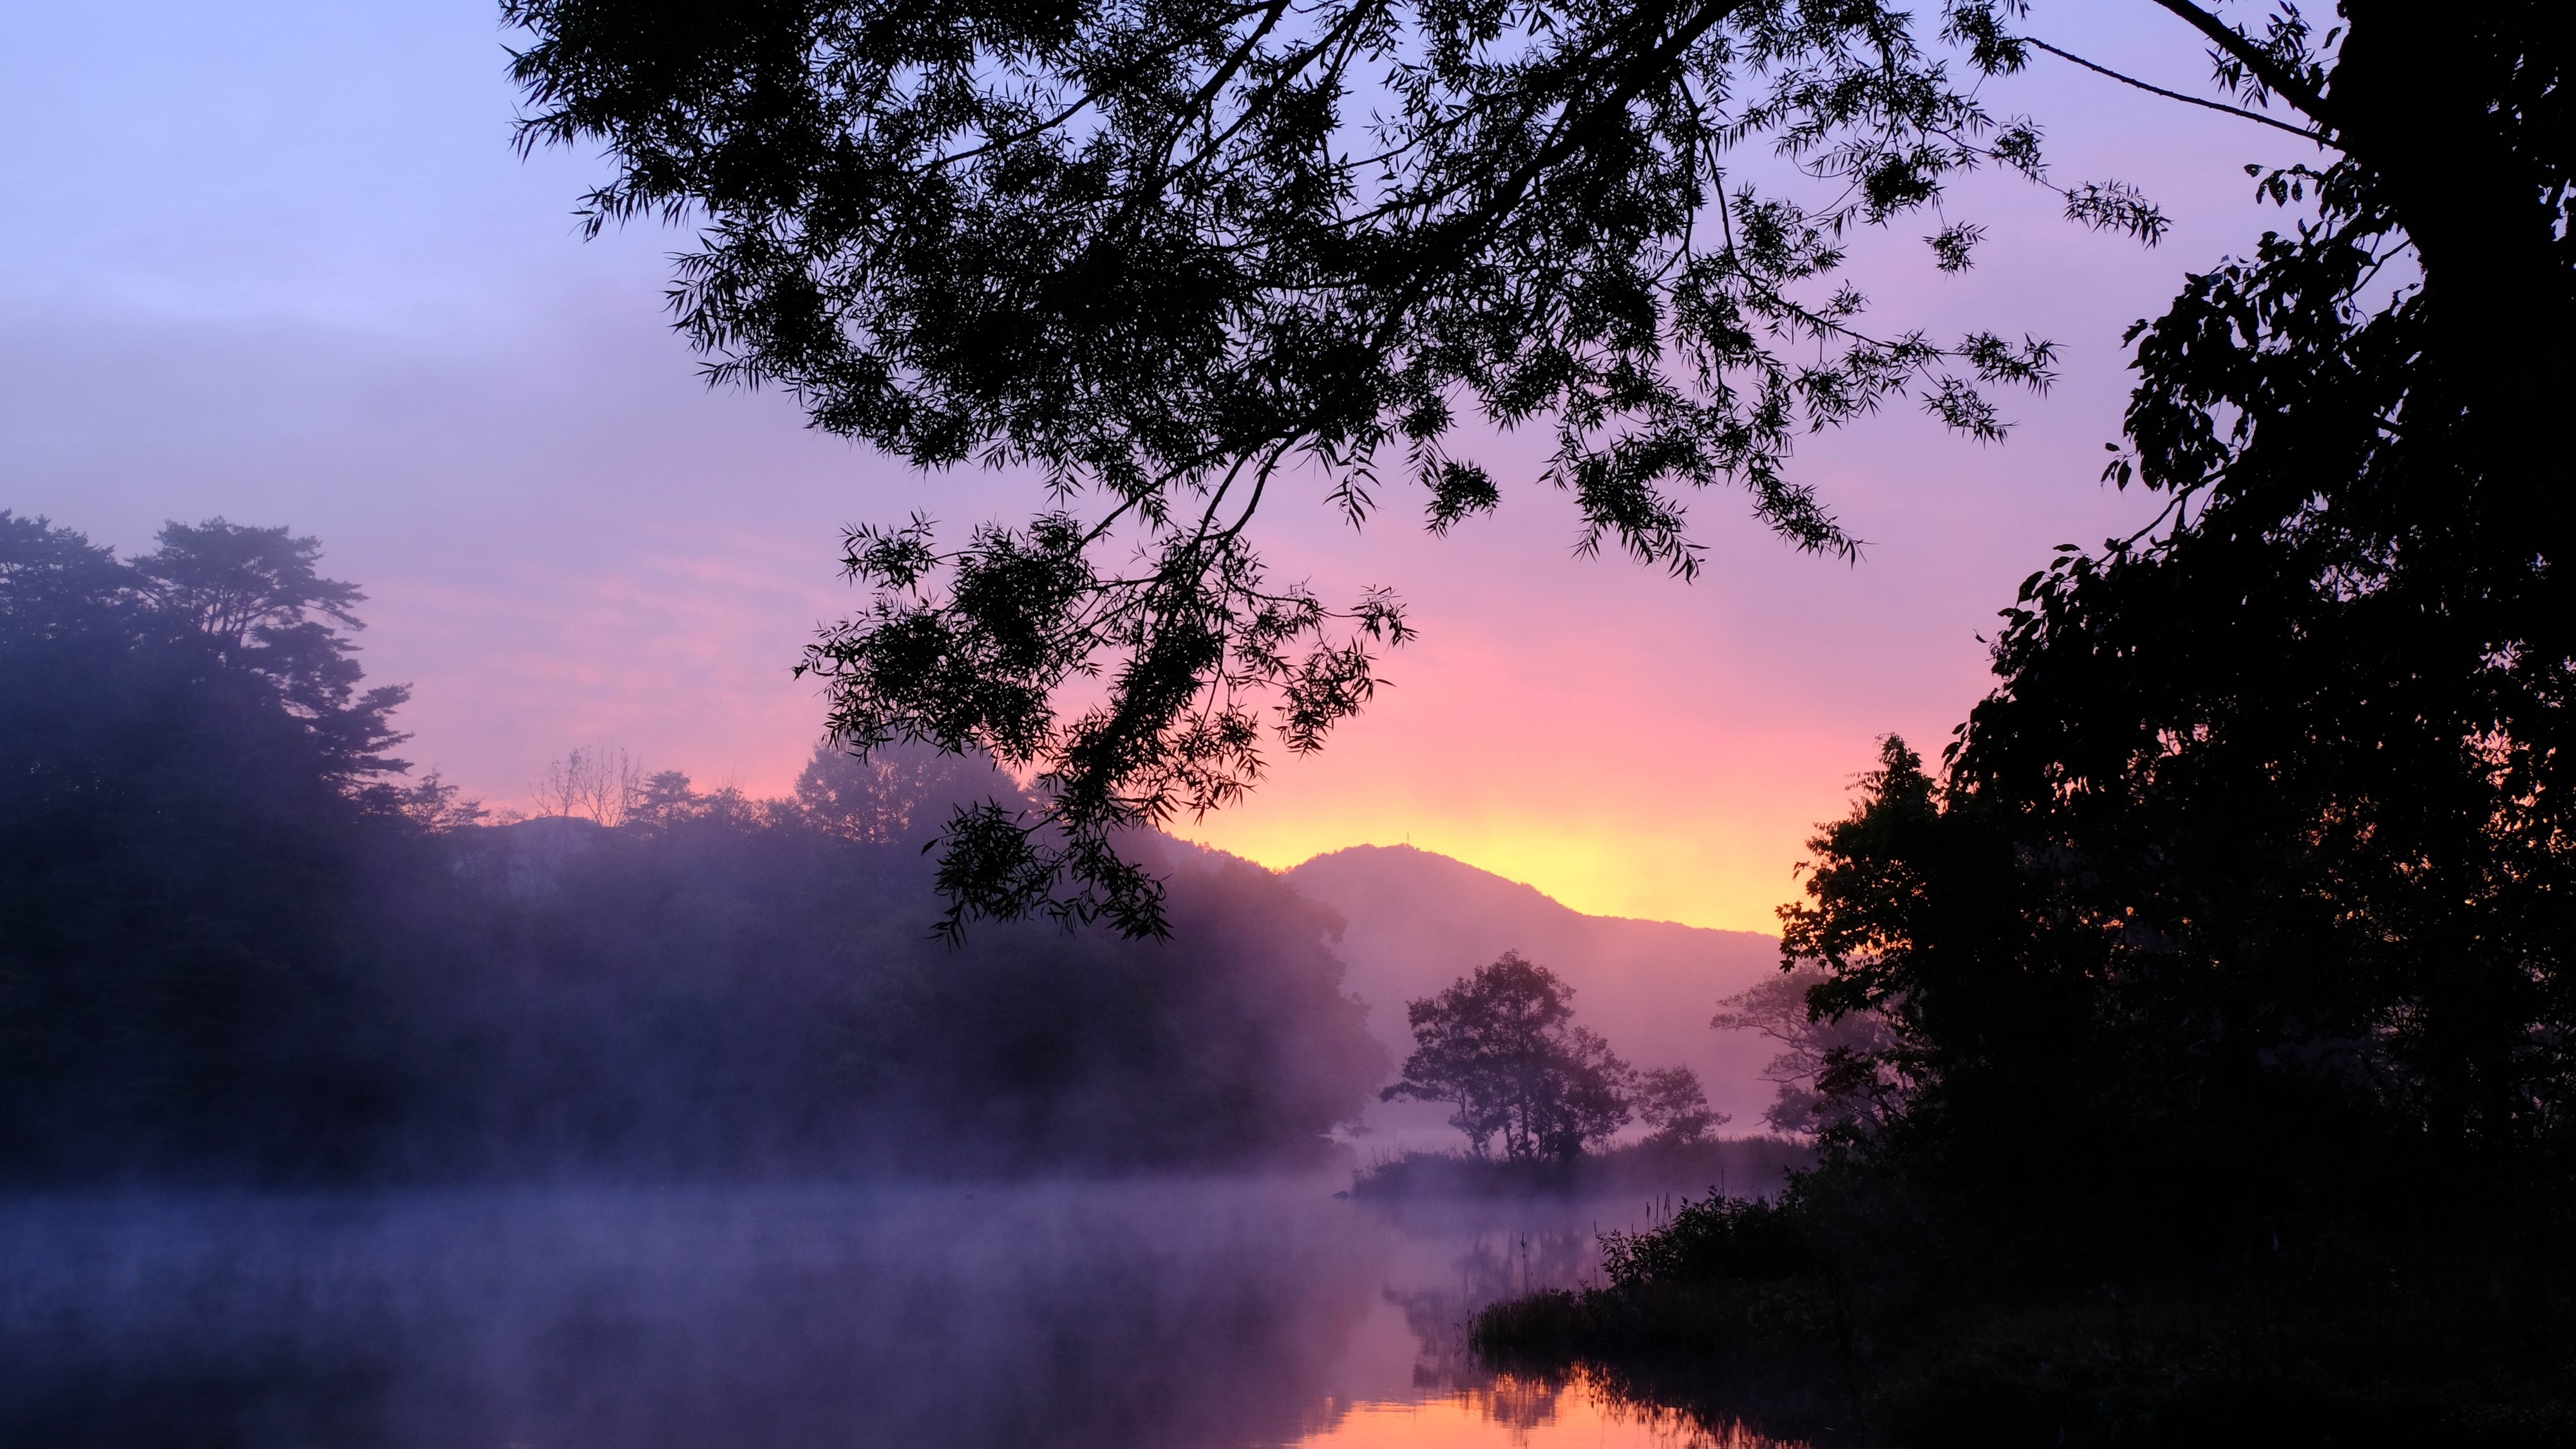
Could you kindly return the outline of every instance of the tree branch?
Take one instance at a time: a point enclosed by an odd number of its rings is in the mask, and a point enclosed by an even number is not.
[[[2023,36],[2025,43],[2108,78],[2161,97],[2262,124],[2322,145],[2329,139],[2324,135],[2256,112],[2167,89],[2123,74],[2032,37]]]
[[[2153,0],[2157,4],[2188,23],[2249,68],[2264,85],[2331,130],[2334,129],[2325,97],[2297,74],[2285,68],[2246,35],[2189,0]]]

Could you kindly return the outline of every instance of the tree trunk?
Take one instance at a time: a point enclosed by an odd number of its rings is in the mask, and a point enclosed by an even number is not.
[[[2558,439],[2570,413],[2571,338],[2576,336],[2576,278],[2552,203],[2554,163],[2563,162],[2566,100],[2543,94],[2542,75],[2564,79],[2569,21],[2556,3],[2455,7],[2429,19],[2421,6],[2386,0],[2345,0],[2350,26],[2327,92],[2326,120],[2347,152],[2377,174],[2422,263],[2433,354],[2427,360],[2437,411],[2462,410],[2478,467],[2527,516],[2514,521],[2541,529],[2543,552],[2563,552],[2569,499],[2567,450]]]

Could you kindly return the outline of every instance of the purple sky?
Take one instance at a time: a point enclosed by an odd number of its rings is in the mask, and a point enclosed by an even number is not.
[[[22,8],[0,67],[1,180],[15,225],[0,235],[0,501],[133,550],[165,519],[217,516],[320,534],[330,572],[366,586],[370,675],[415,683],[410,754],[495,803],[519,799],[547,760],[578,744],[620,744],[650,764],[763,792],[783,790],[815,738],[818,706],[786,672],[815,623],[855,604],[833,570],[838,526],[926,509],[951,524],[1025,514],[1035,495],[991,476],[930,477],[804,428],[783,399],[708,392],[658,313],[671,234],[647,228],[584,246],[569,212],[596,167],[579,156],[514,157],[501,33],[488,3],[262,4]],[[1277,569],[1334,593],[1392,583],[1411,601],[1424,638],[1388,663],[1395,686],[1321,758],[1284,763],[1254,803],[1186,832],[1279,866],[1346,844],[1410,840],[1535,884],[1581,909],[1764,930],[1813,822],[1839,813],[1879,734],[1897,729],[1932,750],[1985,687],[1981,632],[2052,545],[2129,531],[2153,506],[2095,484],[2123,395],[2119,330],[2266,224],[2239,166],[2296,158],[2293,139],[2124,90],[2042,56],[2034,74],[1988,92],[1993,109],[2040,116],[2062,181],[2117,177],[2144,185],[2178,223],[2156,251],[2058,222],[2054,197],[1997,177],[1959,189],[1951,213],[1989,222],[1995,238],[1964,278],[1933,273],[1911,226],[1861,248],[1882,323],[2038,333],[2066,344],[2065,381],[2047,398],[2012,397],[2013,441],[1983,450],[1905,412],[1801,444],[1797,465],[1873,546],[1859,567],[1792,554],[1747,520],[1739,497],[1709,493],[1695,515],[1712,567],[1688,587],[1619,561],[1573,559],[1570,505],[1531,486],[1508,488],[1502,514],[1428,541],[1403,498],[1356,538],[1318,506],[1319,486],[1274,502],[1268,538]],[[2036,34],[2197,92],[2207,67],[2182,27],[2144,0],[2039,5]],[[1530,446],[1503,438],[1484,451],[1507,463]]]

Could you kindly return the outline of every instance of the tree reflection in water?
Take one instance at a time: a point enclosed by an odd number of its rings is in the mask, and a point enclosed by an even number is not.
[[[1620,1370],[1577,1368],[1570,1373],[1501,1370],[1472,1350],[1467,1329],[1479,1307],[1501,1299],[1598,1277],[1599,1257],[1593,1218],[1594,1206],[1563,1205],[1552,1215],[1532,1205],[1501,1209],[1505,1223],[1467,1209],[1413,1211],[1403,1223],[1415,1245],[1435,1244],[1446,1253],[1445,1272],[1388,1285],[1381,1296],[1401,1314],[1417,1346],[1412,1379],[1421,1403],[1347,1406],[1326,1431],[1299,1442],[1299,1449],[1432,1449],[1436,1446],[1585,1446],[1589,1449],[1805,1449],[1810,1434],[1829,1431],[1844,1415],[1829,1383],[1810,1375],[1747,1374],[1737,1365],[1676,1365]]]
[[[1354,1405],[1335,1417],[1329,1428],[1297,1442],[1296,1449],[1551,1449],[1813,1449],[1809,1440],[1778,1437],[1744,1420],[1631,1402],[1584,1376],[1553,1380],[1503,1374],[1483,1389],[1465,1390],[1420,1403]]]
[[[1418,1344],[1412,1384],[1424,1392],[1482,1391],[1495,1384],[1497,1376],[1470,1348],[1468,1330],[1476,1311],[1485,1305],[1544,1287],[1568,1286],[1597,1270],[1598,1254],[1592,1231],[1566,1220],[1496,1224],[1464,1215],[1457,1217],[1416,1213],[1407,1225],[1444,1246],[1456,1244],[1445,1279],[1391,1284],[1382,1289],[1384,1299],[1399,1310]]]

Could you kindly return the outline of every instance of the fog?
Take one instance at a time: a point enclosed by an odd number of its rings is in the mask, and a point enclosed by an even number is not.
[[[364,592],[319,574],[320,544],[278,527],[172,524],[154,552],[125,558],[40,519],[0,517],[0,1072],[0,1442],[119,1445],[1175,1445],[1382,1441],[1386,1405],[1529,1442],[1671,1442],[1678,1420],[1568,1381],[1499,1377],[1466,1350],[1464,1326],[1482,1303],[1596,1272],[1595,1228],[1638,1224],[1662,1209],[1642,1198],[1352,1201],[1353,1133],[1405,1044],[1353,990],[1341,953],[1350,923],[1277,872],[1144,832],[1121,845],[1164,882],[1168,939],[986,919],[942,940],[931,844],[959,804],[1029,802],[989,760],[896,746],[865,760],[819,745],[791,796],[760,800],[594,748],[559,759],[537,817],[492,814],[397,756],[407,690],[367,682],[353,646]],[[1400,995],[1432,962],[1390,965],[1373,908],[1370,990]],[[1415,890],[1425,923],[1459,908]]]
[[[1500,1380],[1464,1352],[1462,1324],[1480,1302],[1589,1272],[1599,1204],[1380,1211],[1332,1200],[1317,1180],[1162,1181],[1116,1183],[742,1190],[517,1190],[357,1196],[223,1196],[22,1199],[0,1209],[0,1442],[65,1445],[602,1446],[649,1449],[1051,1445],[1130,1449],[1292,1442],[1330,1433],[1362,1405],[1426,1405],[1504,1438],[1555,1425],[1595,1433],[1601,1408],[1569,1384]],[[1692,1443],[1642,1414],[1610,1443]]]
[[[934,790],[905,800],[885,840],[863,839],[817,790],[795,809],[724,800],[610,831],[555,819],[478,832],[455,846],[457,877],[435,893],[449,919],[412,940],[404,980],[422,1036],[393,1170],[408,1177],[463,1168],[519,1174],[777,1176],[887,1169],[971,1170],[1317,1161],[1331,1126],[1360,1109],[1386,1068],[1325,940],[1330,918],[1257,868],[1141,839],[1131,845],[1165,873],[1173,938],[1139,942],[1042,923],[977,923],[959,948],[931,937],[938,906],[921,846],[950,803]],[[924,770],[892,779],[916,787],[937,762],[911,756]],[[824,755],[808,785],[847,759]]]
[[[376,1200],[199,1200],[21,1207],[9,1218],[6,1433],[9,1442],[154,1442],[177,1427],[204,1443],[312,1444],[927,1445],[1166,1445],[1294,1435],[1367,1308],[1384,1242],[1353,1247],[1262,1193],[1203,1187],[1144,1201],[1106,1188],[1014,1191],[434,1194]]]

